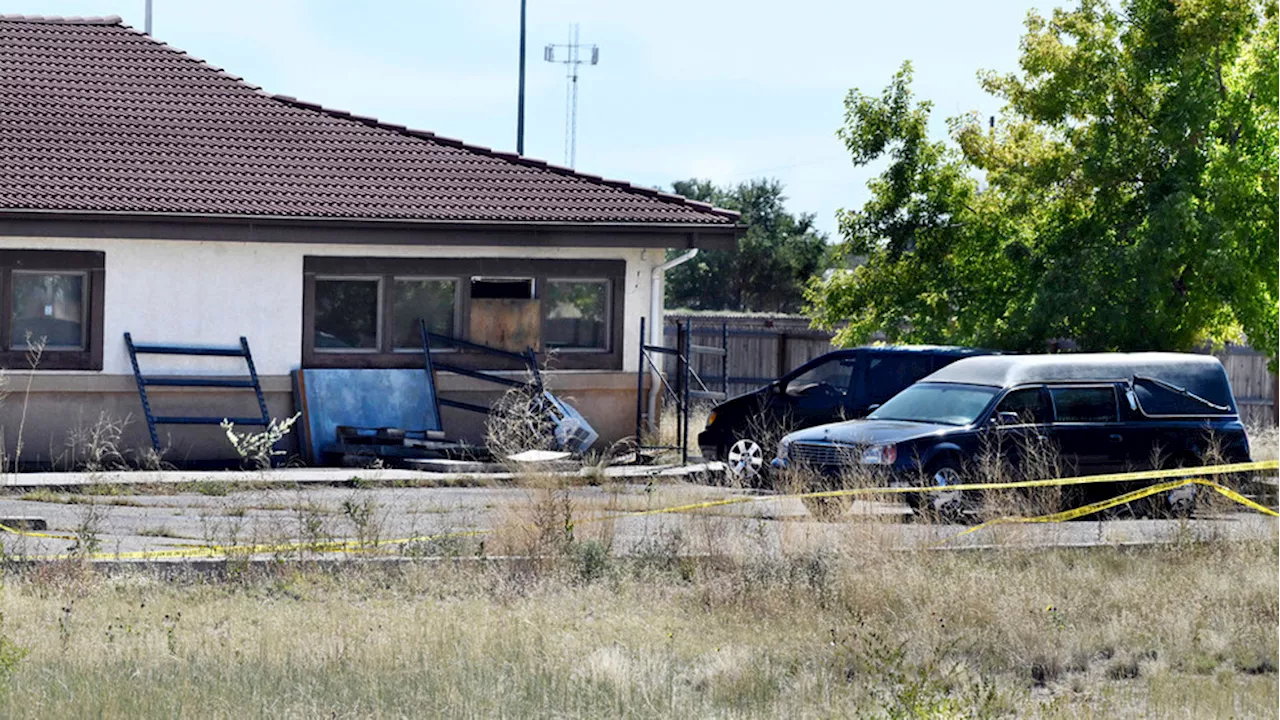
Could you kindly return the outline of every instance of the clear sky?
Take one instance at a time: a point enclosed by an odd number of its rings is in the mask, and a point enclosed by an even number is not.
[[[944,135],[946,117],[972,110],[995,115],[1000,103],[980,90],[976,78],[978,69],[1015,70],[1025,14],[1034,6],[1045,12],[1070,0],[1034,4],[1027,0],[765,1],[759,0],[529,0],[525,155],[560,163],[564,159],[565,67],[543,61],[543,45],[565,42],[570,22],[580,23],[580,42],[600,45],[600,65],[581,70],[579,93],[577,169],[664,189],[676,180],[697,177],[730,184],[765,175],[785,182],[791,210],[817,213],[819,227],[835,235],[835,210],[861,205],[870,171],[854,168],[835,133],[843,121],[843,98],[851,86],[877,94],[904,59],[915,63],[917,95],[935,102],[934,133]],[[499,149],[515,150],[519,0],[154,0],[154,36],[270,91]],[[118,15],[137,29],[144,26],[144,0],[0,0],[1,13],[56,15]]]

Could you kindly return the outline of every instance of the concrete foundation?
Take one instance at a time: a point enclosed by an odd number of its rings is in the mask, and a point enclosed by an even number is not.
[[[41,372],[29,378],[21,373],[7,375],[7,395],[0,404],[0,433],[7,463],[18,454],[20,464],[68,470],[83,466],[89,457],[113,450],[132,462],[142,458],[151,447],[139,395],[132,375]],[[544,375],[549,388],[580,411],[600,434],[599,448],[633,434],[637,379],[634,373],[607,371],[559,371]],[[160,415],[255,416],[259,413],[253,392],[240,389],[154,387],[147,390],[153,412]],[[220,427],[216,426],[159,426],[164,460],[179,467],[195,461],[234,460],[236,456]],[[438,390],[442,397],[488,406],[501,396],[503,387],[450,373],[439,373]],[[443,424],[448,438],[479,444],[484,440],[485,415],[442,407]],[[289,376],[266,376],[261,378],[269,412],[273,418],[286,418],[296,412]],[[283,445],[292,456],[297,454],[296,438],[291,435]],[[258,427],[245,427],[245,432],[258,431]]]

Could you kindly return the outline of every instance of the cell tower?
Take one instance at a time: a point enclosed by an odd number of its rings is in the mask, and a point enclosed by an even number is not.
[[[568,44],[548,44],[544,50],[544,61],[566,64],[566,116],[564,152],[566,165],[571,168],[575,167],[576,159],[576,125],[578,82],[578,66],[584,64],[597,65],[599,60],[599,48],[595,45],[581,45],[578,40],[579,26],[575,22],[570,27]],[[584,49],[589,49],[589,59],[582,59],[580,53]]]

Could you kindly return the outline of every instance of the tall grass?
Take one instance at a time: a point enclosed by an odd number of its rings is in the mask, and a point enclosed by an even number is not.
[[[1094,716],[1263,717],[1277,714],[1277,553],[1274,544],[1214,544],[1170,548],[990,553],[887,553],[853,545],[816,552],[691,564],[655,551],[630,560],[567,552],[558,563],[377,567],[353,564],[332,572],[279,569],[219,583],[198,575],[163,581],[145,573],[103,577],[75,565],[45,565],[8,575],[0,593],[5,641],[27,652],[3,679],[0,713],[25,716],[380,717],[394,716],[573,717]]]

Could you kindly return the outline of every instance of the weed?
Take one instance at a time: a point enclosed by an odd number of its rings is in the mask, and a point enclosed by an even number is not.
[[[246,433],[236,432],[233,423],[225,419],[220,424],[231,446],[241,458],[242,464],[253,469],[263,469],[271,467],[274,458],[285,455],[286,451],[275,449],[276,444],[286,436],[300,417],[301,413],[296,414],[283,420],[272,418],[269,424],[263,431],[255,433]]]
[[[368,548],[377,545],[381,532],[381,523],[378,515],[379,505],[371,495],[360,499],[354,492],[349,498],[343,500],[341,507],[342,513],[352,525],[359,547]]]
[[[107,515],[105,506],[96,502],[88,502],[81,505],[81,510],[78,514],[77,524],[73,531],[74,542],[66,553],[71,556],[87,559],[95,555],[100,551],[102,527]]]
[[[9,681],[16,672],[19,666],[30,652],[28,648],[17,643],[4,632],[5,618],[3,612],[0,612],[0,692],[7,692],[9,685]]]

